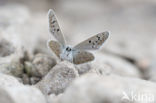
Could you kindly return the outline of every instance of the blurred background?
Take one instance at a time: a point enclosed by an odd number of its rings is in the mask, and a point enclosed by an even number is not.
[[[156,0],[0,0],[0,38],[4,38],[10,41],[16,47],[23,47],[27,50],[34,53],[39,52],[50,53],[46,46],[46,43],[48,39],[52,38],[51,34],[48,31],[48,22],[47,13],[49,9],[53,9],[57,16],[58,21],[68,44],[73,45],[73,46],[89,37],[101,32],[108,30],[111,33],[107,41],[99,52],[106,53],[120,57],[125,59],[129,62],[137,66],[139,69],[144,70],[148,68],[155,62],[156,58],[156,11]]]
[[[121,98],[123,91],[131,97],[131,90],[137,95],[143,94],[142,96],[137,98],[151,97],[144,94],[144,92],[151,93],[154,99],[152,103],[156,103],[156,84],[155,86],[156,78],[156,4],[156,0],[0,0],[0,103],[19,103],[23,102],[24,103],[47,103],[48,99],[51,98],[50,103],[70,103],[73,99],[74,103],[123,103]],[[60,26],[66,40],[67,44],[73,46],[92,36],[105,31],[109,31],[110,33],[109,38],[99,50],[89,52],[94,52],[95,60],[81,65],[73,65],[69,63],[63,62],[60,63],[59,59],[51,52],[47,46],[47,41],[55,38],[49,33],[48,26],[48,16],[47,14],[49,9],[53,9],[57,17]],[[35,87],[39,88],[42,92],[47,91],[46,95],[42,95],[38,89],[34,90],[33,89]],[[132,103],[148,103],[145,101],[137,102],[133,101],[129,101]],[[61,101],[63,102],[52,102],[56,100],[55,99]],[[54,96],[58,94],[59,93],[62,95]],[[35,85],[33,86],[27,86],[29,85]],[[97,78],[93,77],[97,76]]]

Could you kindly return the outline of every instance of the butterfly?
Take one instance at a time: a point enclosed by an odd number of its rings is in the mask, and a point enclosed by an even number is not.
[[[66,45],[66,43],[63,35],[60,28],[54,12],[51,8],[48,12],[48,16],[49,28],[50,33],[55,37],[57,41],[51,40],[47,42],[48,46],[56,55],[56,56],[62,60],[66,60],[75,64],[80,64],[88,62],[94,60],[94,58],[95,58],[93,54],[87,51],[88,50],[95,50],[99,49],[109,36],[109,32],[107,31],[103,32],[91,37],[84,41],[73,47]]]

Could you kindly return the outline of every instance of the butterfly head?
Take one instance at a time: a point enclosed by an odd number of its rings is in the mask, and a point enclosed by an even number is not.
[[[66,46],[65,50],[68,52],[71,52],[72,50],[73,49],[69,46]]]

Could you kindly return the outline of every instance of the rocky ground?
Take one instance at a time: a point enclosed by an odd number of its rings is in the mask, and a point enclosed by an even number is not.
[[[156,74],[155,76],[156,68],[156,28],[155,24],[156,20],[156,2],[153,0],[145,1],[147,0],[127,0],[125,1],[121,0],[115,1],[117,0],[89,1],[80,1],[72,2],[69,0],[59,0],[59,3],[55,0],[51,1],[47,0],[39,2],[35,0],[32,3],[39,5],[34,7],[31,3],[22,0],[18,5],[19,0],[15,0],[17,3],[5,3],[5,1],[0,1],[0,3],[6,5],[0,5],[0,103],[156,103]],[[95,56],[95,60],[91,62],[79,65],[75,65],[66,61],[61,61],[48,49],[46,44],[49,39],[54,39],[48,31],[48,23],[47,12],[49,8],[54,9],[56,13],[62,30],[65,36],[67,43],[74,45],[91,36],[103,31],[109,30],[111,33],[108,39],[101,49],[97,51],[91,51]]]

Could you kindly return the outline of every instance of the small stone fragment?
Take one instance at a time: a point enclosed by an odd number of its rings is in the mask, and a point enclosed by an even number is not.
[[[31,62],[25,61],[24,64],[24,68],[25,72],[28,76],[32,76],[32,68],[34,68]]]
[[[29,76],[27,74],[23,74],[22,77],[23,84],[30,84]]]
[[[91,63],[85,63],[83,64],[75,65],[75,67],[78,71],[79,75],[85,74],[86,73],[92,69],[91,67]]]
[[[30,77],[30,84],[33,85],[40,81],[42,79],[38,77]]]

